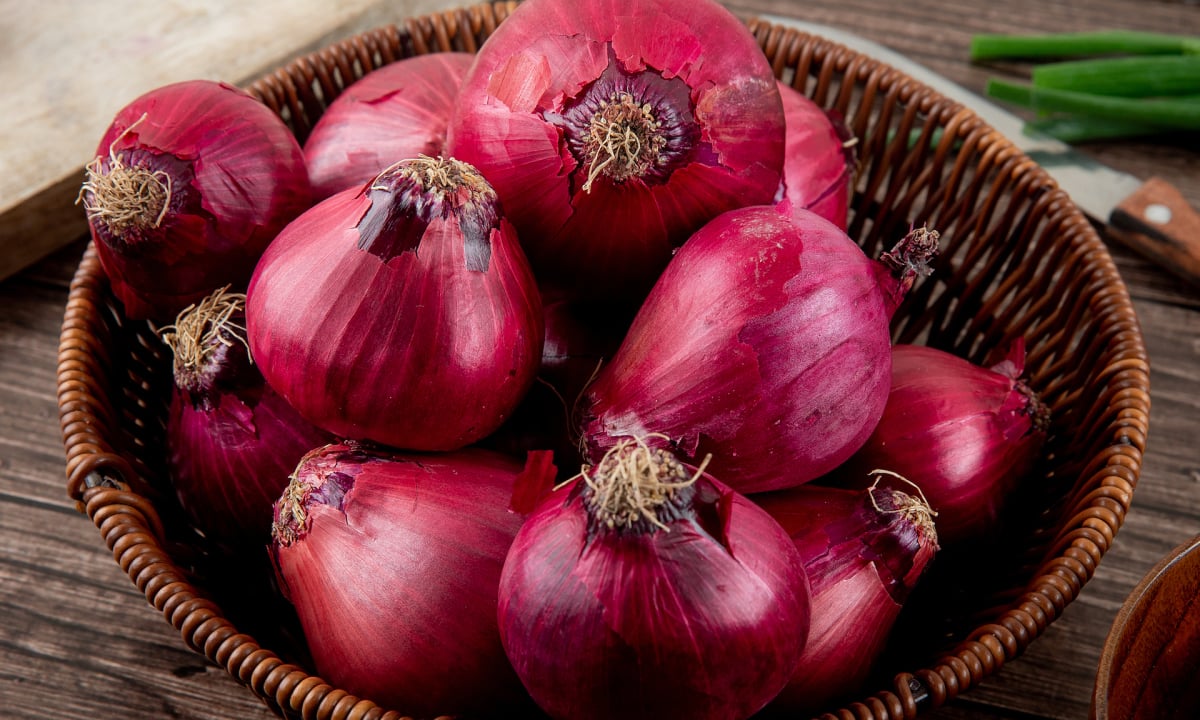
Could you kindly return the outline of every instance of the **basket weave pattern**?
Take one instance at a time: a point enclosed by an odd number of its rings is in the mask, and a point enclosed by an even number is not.
[[[1027,340],[1029,380],[1053,411],[1053,427],[1032,498],[1036,511],[995,593],[949,647],[941,648],[925,667],[895,674],[889,687],[825,717],[875,719],[910,718],[959,696],[1018,655],[1056,619],[1091,577],[1124,520],[1140,470],[1149,414],[1149,370],[1137,320],[1118,272],[1092,227],[1046,173],[972,113],[895,70],[828,41],[751,19],[750,27],[780,78],[842,115],[857,138],[859,159],[849,231],[872,257],[914,224],[926,223],[943,235],[934,275],[916,286],[897,315],[896,341],[928,343],[981,363],[1019,336]],[[335,688],[240,631],[182,568],[179,544],[171,539],[171,503],[162,448],[170,377],[170,358],[150,326],[125,320],[92,247],[88,248],[73,281],[62,327],[58,371],[58,397],[66,456],[67,492],[95,523],[119,565],[191,648],[223,668],[282,716],[339,720],[400,719],[402,715]],[[302,142],[325,107],[347,85],[374,68],[414,54],[451,50],[474,52],[516,5],[504,1],[419,18],[354,37],[296,61],[254,83],[249,90],[285,119]]]

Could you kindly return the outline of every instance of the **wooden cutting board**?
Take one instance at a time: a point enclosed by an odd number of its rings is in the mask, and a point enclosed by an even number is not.
[[[243,84],[294,58],[355,33],[411,17],[470,4],[474,0],[103,0],[96,3],[73,0],[0,0],[0,87],[5,103],[0,118],[0,281],[86,232],[84,213],[75,203],[86,165],[108,125],[121,107],[151,88],[181,80],[203,78]]]

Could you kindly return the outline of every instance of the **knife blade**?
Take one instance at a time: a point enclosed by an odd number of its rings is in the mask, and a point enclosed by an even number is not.
[[[889,65],[931,88],[942,95],[967,107],[1041,166],[1085,214],[1104,226],[1109,236],[1180,277],[1200,287],[1200,216],[1179,190],[1161,178],[1151,177],[1145,181],[1102,164],[1063,142],[1028,130],[1021,118],[899,53],[871,40],[838,28],[776,15],[760,15],[761,20],[827,39]]]

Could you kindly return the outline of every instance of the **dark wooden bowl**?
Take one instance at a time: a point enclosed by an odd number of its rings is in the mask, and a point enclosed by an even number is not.
[[[749,25],[779,77],[843,118],[858,140],[859,160],[848,232],[874,257],[915,225],[926,224],[942,232],[942,250],[933,275],[916,287],[897,314],[896,341],[929,344],[984,365],[1021,336],[1026,341],[1028,380],[1052,410],[1051,432],[1040,462],[1025,480],[1004,535],[959,557],[942,557],[906,607],[892,648],[870,686],[827,716],[851,719],[912,718],[967,691],[1018,655],[1055,620],[1088,582],[1124,520],[1140,471],[1149,415],[1149,370],[1137,318],[1116,267],[1093,227],[1046,173],[971,111],[888,66],[823,39],[753,19]],[[125,319],[92,248],[88,250],[73,281],[61,335],[57,385],[69,492],[95,524],[123,570],[190,647],[223,669],[282,716],[331,720],[400,719],[403,708],[385,710],[316,678],[280,613],[253,613],[251,590],[227,565],[206,566],[204,550],[183,520],[165,473],[164,430],[171,362],[151,326]],[[281,67],[249,88],[286,121],[302,141],[332,98],[368,71],[407,56],[441,50],[475,51],[516,5],[498,2],[419,18],[354,37]]]
[[[1158,562],[1133,590],[1117,614],[1102,651],[1090,712],[1093,720],[1194,720],[1200,717],[1200,539],[1199,535],[1176,548]]]

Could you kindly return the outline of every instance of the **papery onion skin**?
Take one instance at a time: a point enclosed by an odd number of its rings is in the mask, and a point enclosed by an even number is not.
[[[360,187],[396,161],[420,155],[436,156],[443,154],[447,126],[461,82],[474,58],[472,54],[460,52],[436,52],[405,58],[372,71],[345,89],[324,111],[302,148],[317,202],[349,187]]]
[[[167,85],[145,93],[120,110],[101,139],[79,199],[86,209],[98,256],[128,318],[168,321],[184,308],[225,284],[244,287],[265,247],[283,227],[311,204],[311,190],[300,145],[278,115],[244,91],[218,81],[194,80]],[[142,186],[144,195],[131,209],[128,192],[112,189],[119,167],[142,169],[155,178]]]
[[[763,714],[768,717],[793,717],[801,711],[814,714],[860,690],[884,648],[905,601],[933,561],[939,547],[935,520],[917,491],[885,482],[870,489],[850,490],[809,484],[783,491],[756,495],[752,498],[781,525],[793,539],[805,563],[812,594],[812,621],[808,643],[791,681]]]
[[[272,506],[287,483],[289,474],[308,451],[333,439],[310,424],[268,386],[250,360],[244,337],[244,296],[221,289],[181,315],[174,326],[162,329],[163,337],[175,352],[174,379],[167,424],[167,457],[169,477],[182,506],[194,525],[225,555],[249,550],[258,554],[269,541]],[[187,333],[200,344],[187,349],[180,337]]]
[[[946,351],[921,345],[899,344],[893,348],[891,388],[882,418],[866,443],[846,464],[822,482],[856,486],[866,483],[865,475],[873,468],[885,467],[919,483],[936,513],[941,544],[950,549],[986,537],[1001,524],[1005,502],[1022,478],[1034,467],[1045,440],[1049,423],[1049,410],[1021,378],[1024,368],[1024,340],[1014,343],[1007,358],[991,367],[982,367]]]
[[[685,717],[699,720],[745,718],[760,709],[786,682],[804,644],[808,625],[808,589],[795,547],[776,522],[754,504],[705,473],[692,485],[676,492],[672,511],[657,514],[666,529],[646,525],[608,527],[588,504],[589,485],[581,479],[559,489],[543,501],[518,534],[506,560],[500,582],[499,631],[507,654],[532,697],[551,717],[580,719]]]
[[[418,158],[398,164],[363,190],[347,189],[315,206],[287,227],[265,252],[248,289],[247,315],[250,346],[267,381],[311,422],[344,438],[371,440],[399,448],[427,451],[455,450],[480,439],[501,425],[530,387],[538,366],[544,333],[539,292],[511,225],[504,218],[486,184],[473,169],[452,159]],[[447,171],[456,178],[449,189],[422,190],[416,179]]]
[[[806,96],[789,85],[780,82],[779,86],[785,118],[786,138],[781,195],[795,207],[807,209],[829,220],[842,229],[847,228],[849,203],[855,160],[854,146],[849,129]]]
[[[504,557],[523,517],[509,508],[515,483],[523,471],[518,461],[476,449],[432,455],[402,455],[356,445],[335,444],[314,450],[303,461],[276,506],[273,554],[283,589],[296,608],[319,675],[333,685],[388,707],[425,717],[443,714],[479,714],[532,707],[505,657],[496,626],[497,588]]]
[[[538,276],[582,297],[641,300],[678,245],[705,222],[726,209],[771,202],[780,182],[784,138],[782,106],[772,70],[745,24],[713,0],[618,0],[601,4],[531,0],[520,5],[486,41],[464,83],[448,138],[448,151],[478,167],[496,188],[515,225]],[[606,163],[586,148],[586,139],[606,122],[602,102],[617,107],[627,95],[630,118],[646,108],[647,116],[628,120],[636,127],[638,162]]]
[[[689,459],[712,453],[712,471],[741,493],[762,492],[798,485],[827,473],[850,457],[870,434],[883,411],[890,382],[892,300],[903,296],[903,283],[885,274],[881,262],[870,260],[842,230],[817,214],[785,204],[728,211],[707,224],[680,249],[644,303],[614,360],[604,367],[585,395],[583,436],[593,460],[622,437],[646,435],[650,430],[669,436],[671,445]]]

